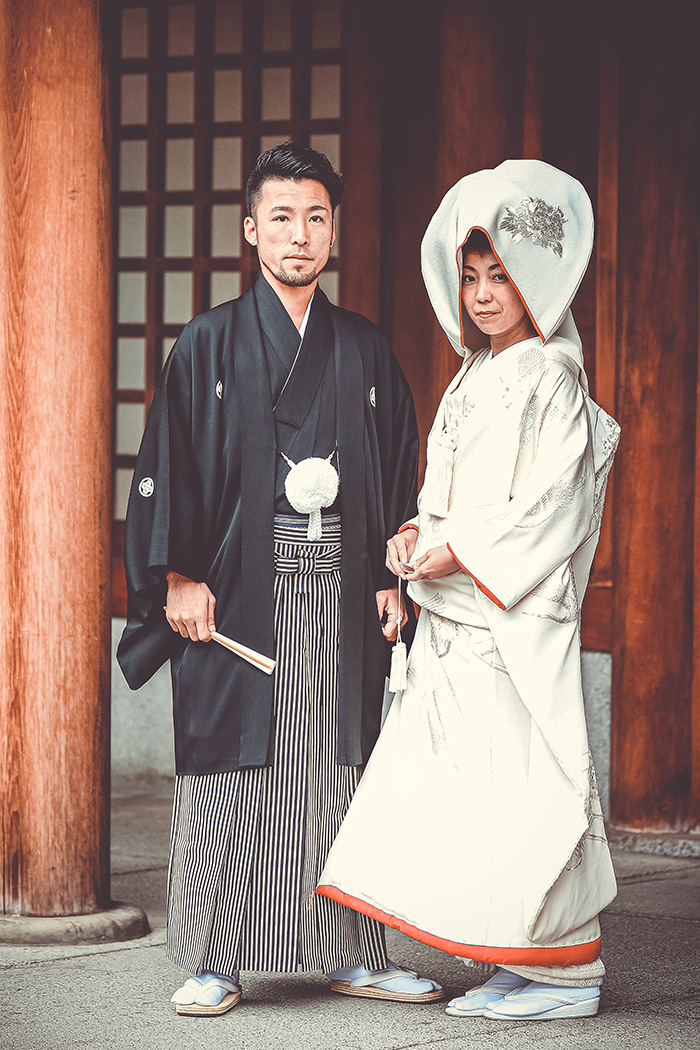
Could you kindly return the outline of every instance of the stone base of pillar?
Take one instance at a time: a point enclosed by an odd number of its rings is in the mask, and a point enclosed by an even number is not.
[[[47,917],[0,915],[0,944],[33,945],[69,945],[119,942],[140,938],[151,931],[146,915],[141,909],[115,901],[108,910],[91,914],[71,916]]]

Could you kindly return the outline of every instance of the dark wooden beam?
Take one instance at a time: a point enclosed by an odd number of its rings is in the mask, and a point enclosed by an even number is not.
[[[698,324],[698,157],[697,100],[699,96],[694,35],[676,19],[649,20],[640,15],[626,20],[620,39],[620,115],[618,285],[619,351],[617,370],[617,408],[622,427],[622,442],[615,470],[614,530],[615,577],[612,721],[611,820],[633,828],[680,829],[688,827],[691,766],[691,690],[693,635],[694,498]]]

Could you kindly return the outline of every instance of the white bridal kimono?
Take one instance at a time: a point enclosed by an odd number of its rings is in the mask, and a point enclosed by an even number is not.
[[[407,689],[396,699],[327,862],[317,891],[453,955],[509,967],[584,967],[600,957],[599,911],[613,899],[616,889],[586,732],[580,668],[580,610],[600,529],[606,484],[620,429],[588,396],[578,334],[568,309],[586,267],[592,237],[587,237],[586,195],[579,183],[539,162],[507,162],[494,172],[469,176],[450,191],[427,231],[423,248],[424,275],[438,318],[465,362],[443,397],[428,442],[428,465],[417,518],[405,526],[419,529],[415,558],[446,542],[460,568],[446,578],[409,584],[409,593],[422,610],[409,661]],[[466,340],[476,339],[462,318],[458,300],[462,245],[475,225],[486,231],[512,280],[519,240],[502,223],[530,201],[553,209],[560,205],[557,246],[570,256],[565,271],[546,225],[534,247],[553,256],[540,261],[533,291],[522,275],[517,286],[539,333],[493,356],[490,350],[468,350]],[[510,168],[491,195],[501,200],[488,211],[476,179]],[[555,174],[536,197],[527,194],[527,176],[536,175],[541,188],[542,169]],[[537,308],[543,282],[550,289],[545,308]]]

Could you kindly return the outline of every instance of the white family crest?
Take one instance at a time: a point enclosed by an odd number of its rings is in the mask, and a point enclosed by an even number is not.
[[[144,497],[149,497],[153,494],[155,486],[153,478],[149,477],[144,477],[139,484],[138,489],[139,493]]]
[[[216,396],[221,400],[223,396],[223,383],[220,379],[216,386]]]
[[[369,400],[372,407],[376,408],[376,389],[373,385],[369,391]]]

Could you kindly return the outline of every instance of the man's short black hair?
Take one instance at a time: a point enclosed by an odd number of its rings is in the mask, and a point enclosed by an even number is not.
[[[342,175],[336,171],[326,156],[310,147],[289,141],[273,147],[260,155],[247,181],[246,190],[247,215],[252,215],[260,200],[263,184],[270,179],[300,181],[310,179],[321,183],[328,192],[333,213],[341,200],[344,186]]]

